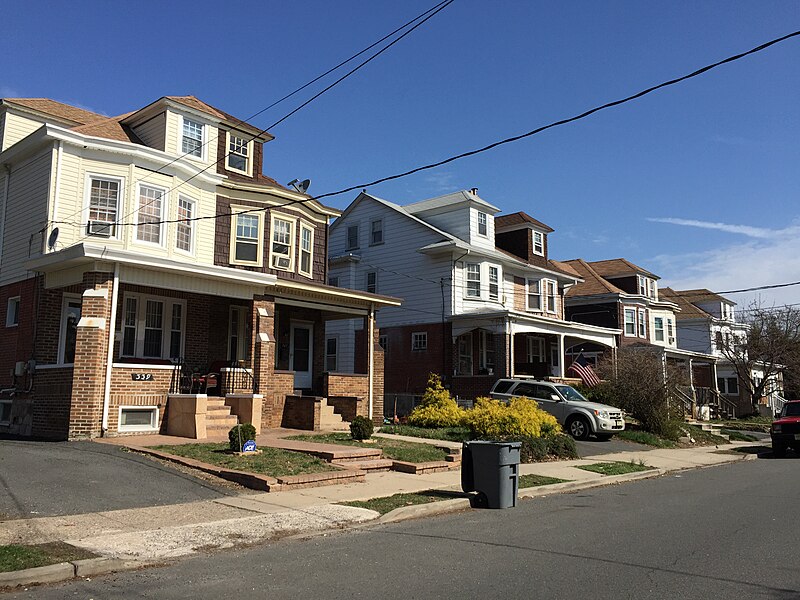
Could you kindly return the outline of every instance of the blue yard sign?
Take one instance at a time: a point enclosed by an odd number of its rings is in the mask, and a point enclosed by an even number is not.
[[[242,450],[244,452],[254,452],[257,450],[257,446],[255,441],[253,440],[249,440],[244,443]]]

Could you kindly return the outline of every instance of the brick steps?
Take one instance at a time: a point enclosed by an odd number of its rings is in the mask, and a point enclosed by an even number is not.
[[[389,459],[377,458],[379,459],[365,460],[361,461],[357,460],[343,461],[331,461],[332,464],[349,469],[355,469],[367,472],[375,472],[388,471],[392,470],[394,461]]]
[[[329,462],[335,462],[340,464],[345,463],[356,462],[380,459],[382,456],[382,450],[378,448],[348,448],[343,446],[341,450],[310,450],[310,452],[323,459]]]
[[[446,471],[460,467],[460,463],[456,463],[445,461],[435,461],[423,463],[413,463],[393,460],[392,470],[400,472],[419,475],[420,474],[432,473]]]

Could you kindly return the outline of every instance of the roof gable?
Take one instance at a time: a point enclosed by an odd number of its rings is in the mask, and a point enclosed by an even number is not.
[[[551,227],[541,222],[522,211],[505,215],[495,216],[495,225],[496,231],[503,229],[510,229],[520,225],[532,226],[538,229],[544,230],[547,234],[555,231]]]
[[[608,260],[594,261],[588,263],[599,275],[605,278],[609,278],[634,275],[643,275],[655,279],[661,279],[658,276],[638,266],[623,258],[617,258]]]
[[[46,98],[3,98],[2,102],[11,106],[16,106],[48,116],[49,116],[72,125],[81,125],[109,118],[104,115]]]

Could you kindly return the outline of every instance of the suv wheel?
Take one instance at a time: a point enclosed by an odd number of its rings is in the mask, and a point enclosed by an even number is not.
[[[591,432],[591,427],[587,420],[583,417],[573,417],[567,424],[568,433],[574,438],[578,440],[586,440],[589,436]]]

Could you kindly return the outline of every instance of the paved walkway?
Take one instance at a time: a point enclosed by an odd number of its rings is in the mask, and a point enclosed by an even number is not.
[[[310,532],[356,525],[377,518],[377,513],[363,509],[340,505],[336,503],[432,489],[460,492],[460,470],[421,475],[412,475],[392,471],[367,474],[365,482],[288,491],[237,496],[187,503],[56,517],[50,517],[0,522],[0,544],[40,542],[62,540],[94,551],[102,555],[128,559],[155,560],[189,554],[201,548],[227,547],[291,533]],[[657,469],[648,476],[676,470],[741,461],[744,456],[721,452],[713,446],[688,449],[637,451],[577,460],[520,465],[520,474],[539,474],[568,480],[574,483],[538,488],[521,496],[612,483],[632,476],[606,477],[579,469],[579,465],[611,460],[643,462]],[[440,512],[448,507],[449,502],[439,502],[414,508],[412,515]],[[448,510],[464,508],[466,504],[462,501]],[[725,449],[751,444],[728,444]]]

